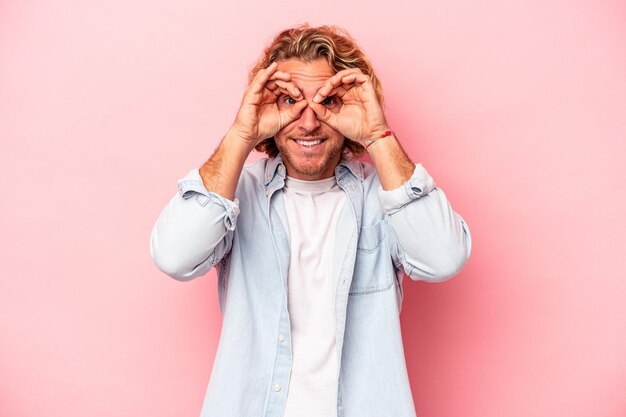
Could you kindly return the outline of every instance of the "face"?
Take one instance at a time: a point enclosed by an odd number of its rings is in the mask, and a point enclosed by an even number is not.
[[[309,180],[316,180],[333,177],[335,168],[340,160],[345,136],[317,119],[315,112],[308,105],[296,120],[279,131],[274,137],[277,146],[287,170],[287,175],[298,179]],[[291,80],[300,90],[305,100],[311,102],[319,88],[323,86],[326,80],[335,74],[329,64],[323,59],[316,60],[311,62],[304,62],[297,59],[290,59],[278,62],[278,70],[291,74]],[[338,112],[341,104],[338,98],[329,97],[322,103],[331,111]],[[289,96],[281,95],[278,99],[277,104],[280,109],[285,109],[294,104],[295,100]]]

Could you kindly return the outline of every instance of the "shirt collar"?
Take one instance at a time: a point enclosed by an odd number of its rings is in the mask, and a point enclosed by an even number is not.
[[[364,181],[363,168],[357,159],[342,157],[334,172],[338,178],[343,172],[348,172],[361,181]],[[268,159],[265,169],[264,184],[266,187],[276,175],[278,175],[285,179],[286,173],[286,168],[279,153],[276,157]]]
[[[284,178],[286,175],[286,169],[283,163],[280,155],[277,155],[276,157],[268,159],[265,168],[264,185],[266,186],[270,183],[277,173]]]
[[[342,157],[341,161],[336,168],[335,171],[337,178],[339,178],[342,171],[346,171],[350,173],[361,181],[364,181],[363,166],[356,158],[348,158]]]

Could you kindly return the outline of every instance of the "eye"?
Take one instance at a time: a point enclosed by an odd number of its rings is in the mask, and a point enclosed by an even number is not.
[[[277,106],[281,109],[287,109],[297,103],[297,100],[290,96],[286,94],[283,94],[278,97],[276,102]]]
[[[330,96],[332,97],[326,97],[322,102],[323,105],[326,106],[332,106],[336,104],[336,100],[334,96]]]

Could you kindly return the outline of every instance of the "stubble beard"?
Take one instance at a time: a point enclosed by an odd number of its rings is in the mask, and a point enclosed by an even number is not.
[[[283,160],[288,163],[296,173],[307,176],[316,176],[325,172],[329,165],[341,152],[343,148],[343,143],[339,143],[331,148],[322,158],[320,162],[316,163],[313,160],[317,159],[317,157],[309,156],[304,156],[304,163],[302,158],[297,158],[301,160],[299,164],[296,158],[295,159],[287,148],[287,147],[277,141],[276,145]]]

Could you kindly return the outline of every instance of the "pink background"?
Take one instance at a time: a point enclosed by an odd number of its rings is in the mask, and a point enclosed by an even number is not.
[[[414,160],[423,162],[471,227],[475,252],[461,275],[441,285],[407,282],[402,318],[408,367],[419,417],[626,416],[626,220],[626,172],[626,5],[617,1],[402,1],[222,2],[217,7],[206,1],[0,1],[0,184],[3,194],[0,204],[0,417],[195,416],[199,414],[219,336],[220,321],[214,273],[183,285],[159,273],[149,257],[149,233],[158,213],[176,190],[176,180],[207,159],[234,117],[244,89],[246,73],[274,32],[299,22],[340,24],[353,34],[371,58],[385,86],[388,119]]]

